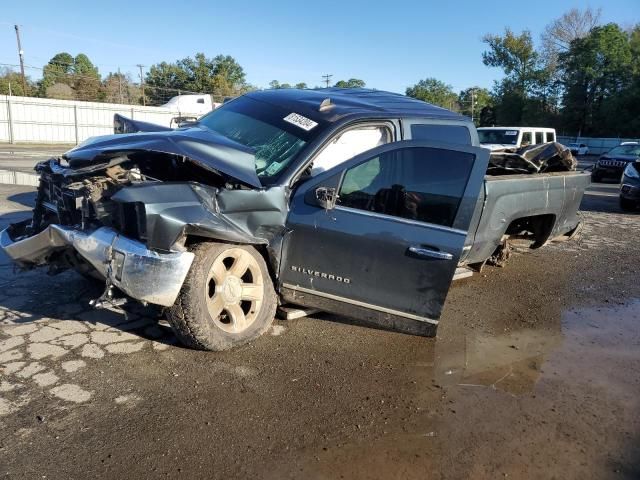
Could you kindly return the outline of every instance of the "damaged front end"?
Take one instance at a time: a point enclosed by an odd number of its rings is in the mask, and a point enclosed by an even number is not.
[[[0,246],[19,267],[26,269],[47,265],[51,274],[72,268],[83,274],[104,279],[106,283],[105,296],[110,299],[114,288],[141,302],[167,306],[174,304],[194,258],[188,247],[189,240],[207,238],[242,243],[267,244],[282,224],[286,207],[282,193],[275,194],[253,188],[254,180],[248,174],[247,151],[239,151],[234,165],[233,150],[224,144],[226,157],[219,162],[215,155],[206,155],[206,149],[219,153],[220,147],[209,143],[198,147],[193,139],[188,146],[200,154],[196,160],[181,154],[182,150],[164,139],[162,145],[153,145],[154,137],[133,135],[122,144],[100,149],[95,142],[76,148],[61,158],[42,162],[36,167],[40,180],[32,218],[9,226],[0,235]],[[232,176],[234,166],[240,172]]]
[[[5,253],[21,266],[26,267],[49,264],[59,271],[66,266],[71,266],[80,270],[96,272],[107,281],[108,288],[113,285],[129,296],[140,301],[165,306],[173,305],[195,256],[189,252],[160,253],[147,249],[143,243],[124,237],[111,228],[105,227],[83,231],[70,227],[52,224],[33,236],[29,236],[25,233],[31,229],[31,219],[13,225],[1,233],[0,243]],[[87,270],[88,265],[95,270]]]

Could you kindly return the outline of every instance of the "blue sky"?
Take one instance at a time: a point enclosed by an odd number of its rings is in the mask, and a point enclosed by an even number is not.
[[[517,32],[529,28],[537,41],[546,24],[572,7],[602,7],[603,20],[628,25],[640,22],[640,0],[610,0],[593,3],[568,0],[504,1],[431,1],[361,2],[337,1],[310,2],[298,1],[240,2],[140,0],[125,2],[56,1],[31,0],[3,5],[0,20],[0,63],[18,63],[13,23],[21,24],[25,64],[41,67],[57,52],[86,53],[104,74],[118,69],[137,75],[136,63],[150,65],[164,60],[171,61],[203,51],[208,57],[222,53],[234,56],[244,68],[249,82],[265,88],[272,79],[290,83],[305,82],[311,86],[321,85],[321,74],[332,73],[334,81],[354,77],[364,79],[369,87],[399,92],[423,78],[435,77],[450,84],[457,90],[475,85],[490,87],[501,72],[484,66],[481,60],[483,33],[501,33],[507,25]],[[40,76],[36,70],[26,70],[34,78]]]

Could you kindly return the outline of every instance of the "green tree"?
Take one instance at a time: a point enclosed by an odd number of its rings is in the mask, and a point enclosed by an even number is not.
[[[62,52],[53,56],[45,66],[44,65],[42,78],[38,84],[38,91],[40,96],[46,96],[46,89],[57,83],[62,83],[71,86],[73,83],[71,76],[73,72],[74,62],[73,56],[66,52]]]
[[[80,53],[74,58],[72,70],[72,78],[73,82],[72,86],[74,90],[76,99],[86,101],[97,101],[103,99],[101,88],[102,87],[98,70],[85,54]]]
[[[539,55],[535,50],[530,32],[526,30],[517,36],[508,27],[503,36],[488,34],[483,37],[483,41],[488,45],[489,50],[482,53],[483,63],[488,66],[502,68],[509,81],[523,94],[527,92],[528,88],[537,78]]]
[[[22,75],[7,68],[0,69],[0,95],[9,95],[10,93],[15,96],[30,96],[34,90],[33,82],[27,77],[26,80],[26,92],[23,90]]]
[[[245,84],[246,75],[242,67],[232,56],[226,55],[217,55],[213,60],[214,65],[213,72],[214,76],[218,76],[222,78],[235,89],[241,89]]]
[[[341,88],[364,88],[366,85],[365,81],[355,78],[351,78],[348,80],[340,80],[335,83],[334,87]]]
[[[65,51],[53,56],[43,68],[43,75],[38,85],[38,95],[53,98],[70,98],[88,101],[96,101],[101,99],[102,95],[100,77],[98,70],[93,64],[87,55],[81,53],[74,57]]]
[[[608,24],[593,29],[587,37],[574,40],[568,51],[559,55],[560,67],[562,71],[564,92],[563,99],[563,118],[565,126],[573,132],[593,136],[609,133],[627,131],[621,119],[627,109],[620,101],[629,90],[634,85],[633,70],[634,63],[631,36],[615,24]],[[637,111],[630,116],[638,118]]]
[[[96,68],[86,54],[80,53],[74,58],[73,62],[72,71],[74,75],[79,75],[97,77],[99,76],[98,70],[97,66]]]
[[[175,63],[161,62],[150,67],[145,78],[145,95],[148,99],[150,103],[158,105],[166,102],[172,96],[176,95],[178,90],[187,90],[189,79],[188,72]]]
[[[483,63],[488,66],[502,69],[506,76],[501,82],[497,82],[494,88],[494,94],[498,99],[496,109],[496,114],[498,122],[521,124],[527,123],[526,112],[529,95],[539,84],[542,78],[542,70],[539,53],[535,49],[530,32],[525,30],[519,36],[507,27],[503,35],[494,35],[488,34],[483,37],[483,41],[488,45],[488,50],[482,53]]]
[[[280,82],[276,80],[272,80],[269,84],[269,89],[273,89],[304,88],[306,88],[306,83],[299,83],[294,86],[288,83],[280,83]]]
[[[452,86],[434,78],[427,78],[420,81],[416,84],[406,89],[406,95],[436,105],[452,110],[457,110],[457,106],[458,97],[453,90]]]
[[[473,117],[476,124],[480,126],[480,112],[487,107],[493,107],[494,103],[491,92],[487,89],[475,86],[461,91],[457,100],[460,107],[460,113],[469,117]]]
[[[162,103],[180,92],[195,92],[212,94],[217,99],[239,94],[250,88],[245,82],[245,72],[233,57],[226,55],[219,55],[213,58],[208,58],[202,53],[198,53],[193,57],[187,57],[172,63],[164,62],[151,66],[146,76],[145,83],[149,87],[148,94],[152,103]]]
[[[300,82],[296,84],[295,83],[295,88],[298,89],[306,89],[308,88],[306,83],[304,82]]]

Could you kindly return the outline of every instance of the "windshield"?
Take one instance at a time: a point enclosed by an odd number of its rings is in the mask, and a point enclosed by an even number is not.
[[[505,129],[503,130],[478,130],[479,140],[481,144],[499,144],[516,145],[518,137],[518,130],[511,130]]]
[[[608,152],[608,155],[623,155],[636,156],[640,156],[640,145],[621,145],[614,148]]]
[[[220,107],[201,118],[199,124],[222,135],[254,150],[256,172],[263,185],[271,184],[282,170],[293,161],[300,152],[315,135],[295,125],[289,124],[283,120],[290,112],[281,111],[280,107],[245,97],[241,97]]]

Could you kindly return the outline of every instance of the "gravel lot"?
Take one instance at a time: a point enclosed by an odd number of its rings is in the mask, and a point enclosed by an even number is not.
[[[513,257],[505,268],[491,268],[452,287],[437,339],[419,338],[356,326],[346,319],[322,315],[288,322],[276,321],[270,332],[254,343],[229,353],[196,352],[178,346],[168,326],[149,309],[129,308],[126,316],[119,312],[91,310],[87,304],[101,289],[71,272],[51,277],[41,270],[17,274],[4,256],[0,262],[0,474],[10,478],[310,478],[451,479],[540,478],[623,479],[640,478],[640,290],[638,282],[640,215],[622,213],[617,207],[617,185],[598,184],[591,188],[582,204],[584,227],[579,238]],[[34,194],[28,188],[0,186],[0,225],[26,216]]]

